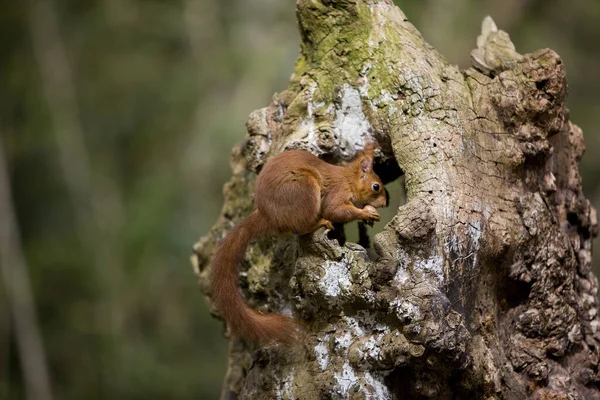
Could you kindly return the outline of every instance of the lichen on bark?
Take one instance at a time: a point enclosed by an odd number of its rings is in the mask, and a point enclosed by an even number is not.
[[[373,240],[376,257],[355,243],[340,244],[320,230],[307,237],[265,237],[250,246],[240,270],[240,287],[250,305],[262,311],[292,314],[305,325],[306,339],[293,349],[275,345],[261,347],[232,339],[224,395],[242,399],[391,398],[507,398],[599,398],[599,326],[597,312],[597,280],[591,269],[591,238],[597,234],[597,214],[583,194],[577,165],[584,149],[582,131],[568,119],[566,74],[560,56],[548,49],[521,56],[505,34],[487,18],[473,54],[474,67],[464,70],[450,64],[426,42],[391,0],[298,0],[297,11],[302,40],[301,51],[288,89],[274,96],[272,104],[249,115],[247,140],[232,150],[232,179],[225,187],[224,209],[213,229],[196,244],[192,260],[204,293],[210,297],[207,282],[211,257],[220,238],[251,210],[253,180],[267,159],[287,149],[307,149],[331,162],[348,161],[369,139],[378,142],[377,164],[386,181],[405,175],[408,202]]]

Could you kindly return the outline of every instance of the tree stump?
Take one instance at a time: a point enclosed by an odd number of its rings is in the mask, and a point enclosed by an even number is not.
[[[520,56],[505,32],[498,30],[491,19],[486,17],[472,57],[474,67],[464,70],[450,64],[424,40],[391,0],[297,0],[297,14],[301,35],[301,50],[288,89],[275,95],[272,104],[249,115],[247,140],[233,149],[231,160],[233,176],[224,188],[225,204],[215,227],[195,245],[194,267],[206,296],[211,257],[224,234],[251,211],[253,182],[266,160],[287,149],[306,149],[333,163],[348,161],[369,139],[377,141],[376,170],[387,183],[405,174],[407,202],[371,241],[376,255],[349,241],[342,246],[320,230],[307,237],[264,237],[249,247],[240,270],[240,287],[249,304],[260,311],[289,313],[306,325],[306,341],[291,349],[276,345],[261,347],[232,339],[222,398],[257,399],[524,399],[600,399],[597,280],[591,268],[591,243],[598,230],[596,213],[582,193],[578,164],[584,150],[582,131],[569,121],[566,105],[567,86],[564,65],[556,53],[548,49]]]

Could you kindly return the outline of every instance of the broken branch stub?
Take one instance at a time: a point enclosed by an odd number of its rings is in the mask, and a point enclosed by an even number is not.
[[[241,270],[240,288],[251,306],[263,311],[293,314],[307,328],[305,341],[293,349],[276,346],[259,347],[233,340],[224,394],[246,399],[378,398],[594,398],[598,397],[598,348],[597,281],[591,269],[591,238],[597,234],[597,214],[583,194],[577,165],[584,149],[581,130],[570,122],[565,102],[567,89],[564,64],[551,49],[520,56],[505,33],[498,30],[491,19],[486,19],[473,56],[475,69],[461,70],[450,64],[426,42],[392,1],[344,0],[298,0],[297,11],[302,40],[301,49],[288,89],[275,95],[270,107],[253,112],[248,121],[248,139],[232,151],[233,178],[225,187],[225,206],[213,230],[196,244],[193,261],[205,294],[211,257],[217,243],[232,226],[251,211],[253,179],[267,159],[286,149],[306,149],[332,162],[345,162],[372,138],[378,143],[377,164],[394,162],[405,175],[408,202],[372,241],[378,259],[372,260],[364,249],[350,242],[342,246],[319,231],[309,237],[263,238],[248,248]]]

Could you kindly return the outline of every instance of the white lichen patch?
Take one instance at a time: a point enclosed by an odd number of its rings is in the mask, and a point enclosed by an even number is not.
[[[404,266],[399,266],[394,277],[394,281],[397,285],[395,286],[401,286],[408,282],[410,278],[410,276],[408,272]]]
[[[365,330],[360,326],[359,321],[357,318],[351,317],[346,316],[345,318],[344,316],[344,320],[355,336],[360,336],[365,335]]]
[[[347,294],[352,286],[351,276],[348,264],[343,262],[326,261],[324,267],[325,275],[320,279],[319,286],[325,296],[331,298],[336,298],[341,294]]]
[[[418,307],[414,304],[405,299],[396,299],[390,303],[390,309],[394,311],[398,318],[403,319],[407,319],[413,321],[417,321],[421,319],[420,311]]]
[[[391,394],[384,383],[385,374],[374,372],[374,373],[355,370],[350,363],[348,351],[357,340],[363,339],[372,333],[361,324],[366,323],[368,327],[374,320],[365,322],[365,318],[369,318],[368,313],[355,316],[341,316],[336,333],[327,333],[323,332],[314,348],[315,361],[321,371],[333,370],[333,383],[332,392],[341,398],[348,398],[350,393],[364,394],[363,398],[384,399],[392,399]],[[380,350],[377,339],[382,337],[384,333],[371,335],[367,341],[363,344],[361,350],[367,359],[378,359]]]
[[[405,285],[410,279],[410,273],[407,268],[411,260],[407,255],[405,251],[399,246],[396,250],[396,260],[398,260],[398,267],[395,275],[393,279],[396,287],[401,287]]]
[[[353,87],[348,84],[344,84],[340,92],[341,100],[341,106],[337,109],[333,126],[333,130],[340,141],[339,145],[341,154],[346,157],[351,157],[364,146],[364,138],[367,133],[371,131],[371,125],[363,112],[361,94],[359,90]]]
[[[329,360],[329,350],[327,345],[328,341],[328,334],[314,347],[315,355],[315,359],[319,366],[322,371],[323,371],[327,368]]]
[[[378,335],[371,335],[367,340],[362,342],[361,345],[356,347],[357,363],[356,365],[362,370],[367,370],[372,369],[372,365],[371,360],[377,360],[381,358],[381,344],[379,340],[384,334],[380,334]]]
[[[444,248],[446,253],[448,254],[452,251],[456,252],[457,253],[457,255],[460,250],[457,236],[456,235],[452,235],[444,244]]]
[[[354,339],[352,334],[350,331],[346,331],[344,335],[338,336],[334,338],[334,344],[336,349],[339,350],[347,350],[353,341]]]
[[[369,337],[369,338],[365,343],[362,350],[369,354],[372,358],[379,358],[377,357],[380,353],[380,347],[375,335]]]
[[[432,273],[438,280],[440,284],[444,281],[444,258],[440,255],[435,255],[429,258],[418,260],[415,264],[415,268],[426,272]]]
[[[291,400],[297,398],[294,393],[293,386],[295,375],[295,369],[296,368],[292,367],[290,373],[284,380],[282,388],[279,391],[279,398],[283,400]]]
[[[363,373],[363,381],[369,389],[369,398],[386,400],[388,399],[392,399],[393,397],[388,388],[384,383],[384,376],[376,376],[371,373]]]
[[[393,96],[388,90],[382,89],[380,92],[380,97],[378,98],[378,102],[384,104],[388,104],[393,103],[393,102],[397,96]]]
[[[361,96],[368,101],[369,96],[370,84],[369,80],[365,77],[362,77],[358,79],[359,85],[358,89]],[[375,110],[375,107],[372,102],[371,104],[371,108]]]
[[[378,97],[374,98],[372,101],[372,108],[377,111],[378,107],[385,106],[388,110],[388,117],[391,117],[400,112],[399,111],[394,102],[398,99],[398,94],[393,94],[389,91],[385,89],[381,89]]]
[[[479,252],[482,234],[481,221],[477,220],[470,223],[468,229],[468,236],[471,241],[471,246],[470,248],[471,252],[468,256],[472,255],[473,261],[472,266],[475,267],[476,265],[478,252]]]
[[[341,372],[334,374],[334,378],[335,378],[337,382],[339,387],[337,392],[341,391],[340,395],[341,394],[346,394],[350,388],[351,385],[359,379],[353,368],[352,368],[347,361],[343,366]]]
[[[333,376],[337,384],[334,390],[338,395],[347,396],[351,390],[365,394],[369,398],[385,400],[393,398],[389,390],[385,385],[383,381],[383,376],[374,377],[374,374],[367,372],[358,372],[354,370],[347,360],[343,365],[341,371],[336,372]],[[354,387],[358,384],[358,388]]]

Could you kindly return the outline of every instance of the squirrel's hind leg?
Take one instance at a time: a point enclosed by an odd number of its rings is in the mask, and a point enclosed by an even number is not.
[[[262,198],[256,205],[260,212],[268,218],[271,226],[280,233],[284,233],[305,234],[313,232],[320,221],[321,197],[321,192],[320,185],[317,178],[307,173],[295,174],[292,179],[286,179],[274,190],[270,194],[269,198]]]

